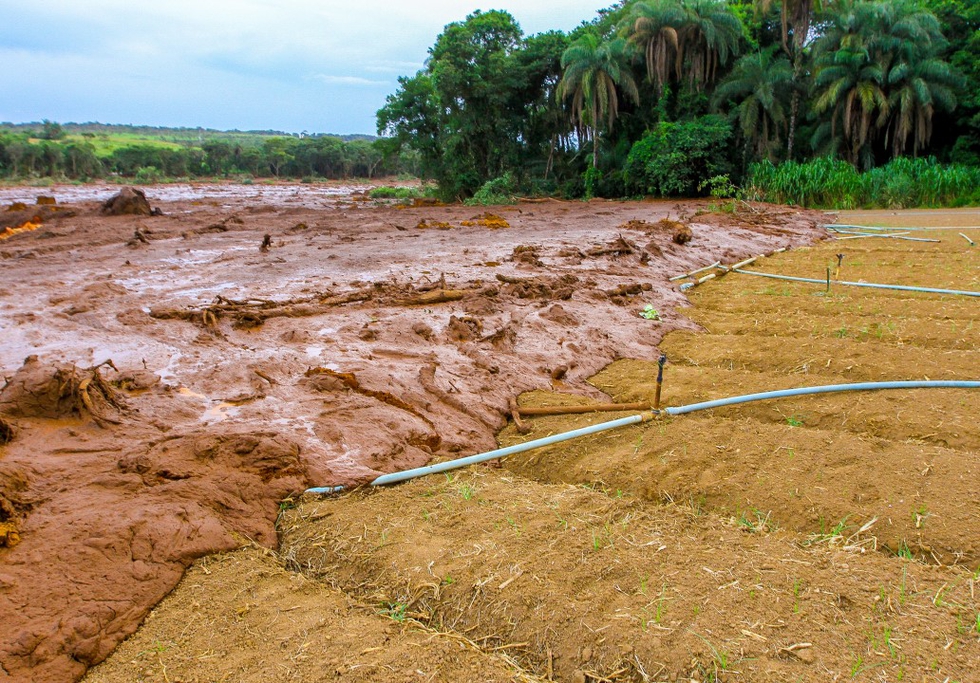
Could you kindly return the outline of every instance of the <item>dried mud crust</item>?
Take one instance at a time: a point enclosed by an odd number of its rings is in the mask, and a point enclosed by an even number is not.
[[[104,216],[97,201],[79,202],[38,230],[16,234],[0,243],[4,282],[0,295],[0,367],[7,382],[0,399],[8,443],[0,446],[7,525],[0,572],[0,663],[11,677],[47,681],[75,680],[129,635],[197,558],[252,542],[275,547],[274,521],[281,500],[311,485],[358,484],[386,472],[492,447],[515,395],[526,390],[559,388],[585,397],[602,398],[585,380],[616,357],[656,357],[659,338],[669,329],[694,326],[675,311],[687,301],[666,276],[706,264],[815,241],[821,213],[777,211],[770,228],[739,232],[730,216],[723,227],[690,219],[699,205],[686,206],[692,241],[678,246],[668,230],[626,229],[631,220],[653,224],[686,208],[672,204],[600,202],[501,207],[492,212],[510,227],[466,207],[392,207],[318,195],[270,205],[259,197],[161,201],[151,186],[145,195],[163,216]],[[662,312],[657,324],[638,317],[647,304]],[[446,223],[447,230],[415,230],[422,221]],[[44,391],[24,393],[28,378]]]

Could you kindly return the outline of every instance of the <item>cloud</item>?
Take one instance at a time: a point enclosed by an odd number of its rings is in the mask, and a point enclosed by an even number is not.
[[[527,33],[572,28],[593,15],[610,0],[429,0],[423,3],[393,3],[387,0],[166,0],[133,3],[129,0],[17,0],[4,3],[4,18],[0,25],[0,120],[25,121],[41,119],[241,128],[276,128],[289,131],[374,132],[374,114],[395,87],[395,76],[411,75],[423,67],[429,48],[448,23],[462,20],[476,9],[504,9],[512,13]]]
[[[314,74],[309,78],[331,85],[373,86],[386,85],[392,85],[391,81],[374,80],[353,76],[342,76],[323,74]]]

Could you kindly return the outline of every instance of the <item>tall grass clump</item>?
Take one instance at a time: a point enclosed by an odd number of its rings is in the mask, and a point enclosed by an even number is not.
[[[371,189],[368,194],[372,199],[412,199],[423,196],[421,190],[415,187],[404,187],[380,186]]]
[[[862,173],[846,162],[825,157],[805,163],[787,162],[778,166],[765,162],[751,165],[749,173],[749,192],[753,198],[776,203],[793,204],[811,208],[853,209],[858,208],[895,208],[960,206],[980,203],[980,167],[940,164],[933,158],[898,158],[885,165]]]

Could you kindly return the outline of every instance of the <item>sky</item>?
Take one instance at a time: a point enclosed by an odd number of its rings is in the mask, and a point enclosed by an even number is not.
[[[567,31],[592,18],[612,0],[412,0],[21,0],[0,0],[0,121],[18,123],[44,120],[243,130],[277,130],[294,133],[376,134],[375,113],[397,87],[397,76],[415,74],[423,65],[429,49],[446,24],[463,19],[474,10],[509,10],[527,35],[554,29]]]

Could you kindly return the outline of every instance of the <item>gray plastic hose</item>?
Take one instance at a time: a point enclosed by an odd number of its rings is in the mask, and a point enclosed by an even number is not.
[[[370,482],[369,486],[378,486],[396,483],[423,476],[447,471],[584,436],[652,420],[659,414],[678,415],[703,410],[748,402],[811,394],[890,389],[943,388],[980,388],[980,381],[940,380],[902,381],[870,382],[806,387],[758,393],[732,397],[643,413],[519,444],[432,465],[383,475]],[[308,488],[304,493],[323,494],[339,493],[346,489],[342,486]]]
[[[882,284],[831,280],[830,284],[835,285],[854,286],[859,287],[907,291],[980,297],[980,292],[961,290],[956,290],[887,284]],[[828,280],[822,279],[807,278],[765,273],[741,269],[737,269],[733,272],[756,276],[799,282],[826,284]]]

